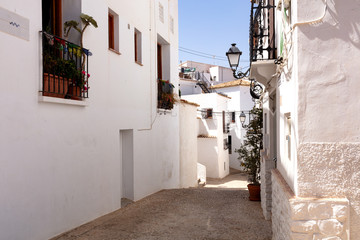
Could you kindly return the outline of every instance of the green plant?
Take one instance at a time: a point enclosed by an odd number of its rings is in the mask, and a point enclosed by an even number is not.
[[[45,73],[47,73],[52,74],[52,73],[56,74],[56,69],[55,71],[57,64],[57,59],[47,52],[44,52],[44,60],[43,58],[44,64],[44,69],[43,69]]]
[[[82,50],[83,48],[83,37],[84,33],[88,26],[92,25],[93,26],[96,28],[98,27],[96,20],[92,19],[94,18],[90,16],[82,13],[80,16],[80,18],[83,24],[82,29],[80,26],[79,28],[80,22],[74,21],[75,20],[66,21],[64,24],[65,39],[66,38],[67,38],[71,29],[73,28],[74,29],[78,32],[80,33],[80,46]],[[82,62],[81,69],[84,70],[85,60],[86,55],[83,51],[82,54],[83,61]]]
[[[178,95],[173,93],[175,92],[172,90],[175,88],[174,85],[167,80],[160,80],[159,78],[158,83],[158,107],[164,109],[172,109],[174,104],[179,101],[178,99]]]
[[[253,184],[258,185],[260,184],[260,151],[262,147],[262,141],[263,133],[262,135],[263,117],[263,110],[255,107],[250,111],[252,118],[249,123],[249,124],[246,128],[246,132],[245,139],[243,144],[241,144],[240,148],[235,150],[239,155],[238,159],[240,160],[241,166],[243,166],[248,174],[248,181]]]

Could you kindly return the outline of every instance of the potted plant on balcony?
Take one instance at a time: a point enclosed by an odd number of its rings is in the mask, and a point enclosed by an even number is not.
[[[167,80],[163,80],[159,79],[158,82],[158,108],[163,109],[169,110],[173,108],[173,106],[178,100],[176,93],[175,95],[173,89],[175,88],[174,85]]]
[[[240,148],[235,150],[239,155],[238,158],[242,167],[244,167],[248,175],[248,187],[250,196],[248,197],[252,201],[260,201],[260,151],[262,147],[262,136],[263,138],[262,130],[263,122],[262,109],[254,107],[250,112],[253,118],[251,119],[249,123],[246,127],[246,132],[245,139],[243,144],[241,144]]]
[[[63,98],[65,97],[68,91],[68,85],[70,80],[74,77],[76,70],[75,62],[71,60],[66,60],[53,54],[53,55],[48,52],[44,52],[44,62],[43,69],[44,73],[43,75],[44,79],[43,84],[43,95],[46,96],[56,97]]]
[[[91,16],[81,13],[80,17],[82,24],[82,28],[78,26],[81,23],[73,20],[64,22],[64,26],[65,38],[67,38],[69,34],[71,29],[75,29],[80,35],[81,62],[80,70],[78,70],[73,81],[69,85],[69,94],[71,97],[76,99],[79,98],[81,99],[81,91],[88,91],[87,81],[90,76],[90,74],[86,72],[85,65],[85,58],[89,55],[89,51],[83,48],[83,39],[84,33],[88,26],[92,25],[96,28],[98,27],[97,22]]]

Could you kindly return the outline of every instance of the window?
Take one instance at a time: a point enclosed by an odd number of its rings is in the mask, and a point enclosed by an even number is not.
[[[115,12],[110,9],[109,8],[108,17],[108,45],[109,49],[119,54],[119,20],[118,16]]]
[[[159,5],[159,19],[163,24],[164,22],[164,8],[162,4],[160,2]]]
[[[88,57],[90,53],[86,48],[81,49],[78,43],[81,37],[74,31],[70,34],[67,40],[62,39],[63,31],[63,23],[79,16],[81,8],[80,1],[48,0],[42,0],[42,72],[43,70],[41,90],[43,96],[66,99],[81,100],[88,97],[88,79],[90,76],[88,69]]]
[[[162,76],[162,48],[161,44],[158,43],[157,46],[157,75],[158,79],[163,79]]]
[[[205,119],[211,119],[213,114],[213,109],[211,108],[207,109],[202,109],[201,114],[202,114],[202,118]]]
[[[157,66],[157,78],[160,79],[166,80],[170,80],[171,76],[170,71],[171,58],[170,57],[170,45],[161,35],[157,34],[157,47],[156,45],[157,53],[157,62],[156,60]]]
[[[267,134],[267,124],[268,118],[267,117],[267,113],[264,113],[264,134]]]
[[[134,31],[134,40],[135,58],[135,62],[141,65],[142,65],[142,52],[141,45],[142,39],[141,41],[142,35],[141,37],[141,32],[136,29]]]
[[[235,112],[232,112],[231,115],[231,119],[232,123],[235,123],[235,115],[236,117]]]
[[[60,37],[62,36],[62,0],[43,0],[42,3],[42,26],[43,26],[42,30],[50,34]]]
[[[223,133],[227,133],[226,126],[225,111],[222,111],[222,121],[223,129]]]
[[[213,116],[213,109],[207,109],[206,113],[207,111],[207,118],[212,118]]]
[[[228,153],[231,154],[232,154],[232,137],[230,134],[228,137]]]
[[[109,39],[109,48],[113,49],[115,48],[114,45],[114,17],[110,12],[108,15],[108,29],[109,35],[108,33]]]
[[[156,56],[157,56],[156,62],[157,64],[157,68],[158,90],[158,108],[161,109],[168,109],[168,110],[172,109],[175,101],[174,95],[174,91],[175,87],[171,82],[170,71],[170,65],[171,61],[170,56],[170,44],[163,38],[158,34],[157,37],[157,47],[156,45],[157,52]]]

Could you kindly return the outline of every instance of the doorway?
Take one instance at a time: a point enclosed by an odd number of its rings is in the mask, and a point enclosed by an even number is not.
[[[121,194],[122,202],[125,197],[125,201],[129,201],[127,200],[133,201],[134,199],[134,167],[133,154],[134,150],[133,137],[133,130],[120,130],[120,152],[122,172],[121,173]]]

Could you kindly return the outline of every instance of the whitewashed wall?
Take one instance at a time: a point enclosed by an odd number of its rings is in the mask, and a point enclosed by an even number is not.
[[[179,81],[180,86],[179,87],[181,91],[181,95],[201,94],[202,93],[202,89],[197,85],[197,81],[193,80],[181,79]]]
[[[233,81],[235,78],[234,79],[232,69],[219,66],[214,66],[209,68],[209,71],[212,77],[215,84],[217,84],[223,82]]]
[[[229,174],[229,159],[228,150],[224,150],[224,139],[227,139],[227,134],[223,134],[222,115],[222,111],[226,111],[229,98],[223,96],[216,93],[211,93],[207,94],[203,94],[182,96],[183,99],[196,103],[200,105],[199,109],[204,108],[213,108],[213,119],[199,119],[199,135],[211,136],[213,137],[202,138],[198,138],[198,162],[206,166],[207,177],[218,178],[223,178]]]
[[[248,111],[253,108],[254,104],[250,95],[248,86],[237,86],[235,87],[230,87],[217,89],[217,91],[225,94],[231,98],[228,101],[228,105],[227,112],[229,113],[228,117],[231,121],[231,112],[236,111],[235,118],[235,123],[230,123],[230,133],[228,134],[232,136],[232,150],[230,155],[229,153],[229,161],[230,167],[235,169],[242,170],[240,163],[238,159],[239,155],[234,151],[239,148],[243,140],[247,130],[243,128],[240,121],[240,111]],[[245,124],[248,124],[249,117],[247,114],[247,119]]]
[[[209,72],[209,68],[214,65],[209,64],[196,62],[192,61],[188,61],[181,63],[180,66],[181,67],[196,68],[196,71],[201,72]]]
[[[360,200],[358,188],[360,181],[357,172],[360,165],[358,148],[359,142],[359,131],[357,127],[359,102],[356,100],[357,90],[360,86],[358,79],[360,71],[357,60],[360,55],[358,32],[356,30],[360,24],[359,5],[355,1],[344,3],[338,0],[325,2],[305,0],[306,1],[292,1],[291,10],[291,24],[321,19],[317,24],[306,24],[293,26],[292,46],[293,50],[290,57],[289,70],[284,72],[279,81],[278,100],[279,113],[278,117],[279,129],[278,144],[279,156],[278,167],[281,174],[298,197],[346,197],[350,202],[350,239],[360,239]],[[284,156],[284,115],[287,111],[291,113],[293,136],[293,158],[289,162]],[[351,167],[347,164],[351,162]]]
[[[26,41],[0,31],[0,51],[2,56],[10,56],[0,58],[0,80],[2,84],[0,91],[0,164],[0,186],[1,192],[0,239],[47,239],[119,208],[122,195],[122,156],[120,130],[133,130],[133,176],[134,200],[139,199],[164,188],[179,187],[179,121],[178,106],[166,115],[158,115],[156,107],[156,37],[158,33],[170,43],[170,80],[177,86],[178,39],[177,18],[177,0],[162,1],[165,11],[165,18],[171,15],[174,19],[175,33],[169,32],[167,22],[161,24],[157,21],[156,8],[158,1],[82,1],[82,11],[92,16],[97,20],[99,28],[88,27],[84,37],[84,45],[92,51],[93,55],[89,60],[90,86],[89,98],[84,105],[71,100],[62,101],[69,104],[62,104],[39,101],[39,94],[41,79],[41,50],[40,46],[41,14],[41,1],[27,2],[16,0],[3,0],[0,6],[30,20],[30,40]],[[119,55],[108,50],[107,27],[108,7],[119,15]],[[134,63],[133,33],[134,27],[142,32],[143,66]]]
[[[193,187],[197,186],[197,176],[198,150],[197,139],[198,127],[197,110],[197,106],[192,104],[185,103],[181,103],[180,106],[180,163],[180,185],[182,188]]]

